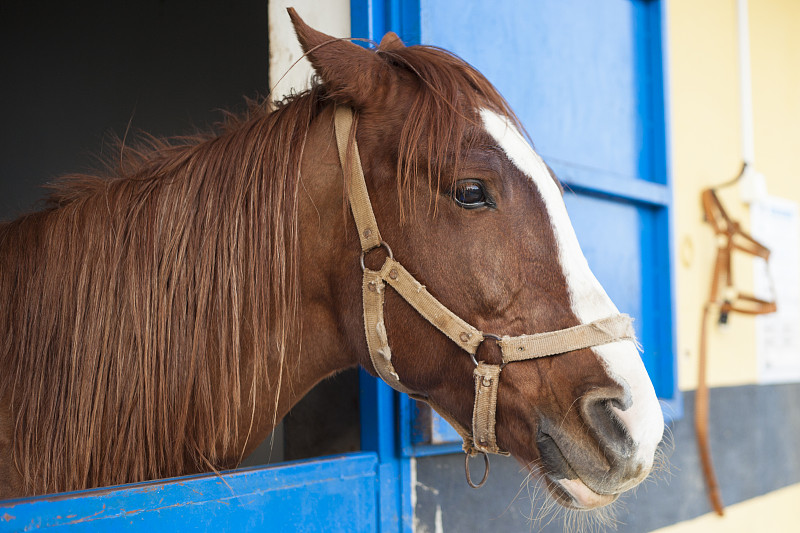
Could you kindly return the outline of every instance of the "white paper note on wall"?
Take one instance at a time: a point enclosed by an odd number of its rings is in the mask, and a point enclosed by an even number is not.
[[[751,235],[771,250],[769,264],[756,257],[754,268],[754,288],[756,296],[766,299],[776,298],[777,312],[756,317],[756,338],[759,381],[765,383],[800,381],[800,211],[796,202],[776,197],[768,196],[751,205]]]

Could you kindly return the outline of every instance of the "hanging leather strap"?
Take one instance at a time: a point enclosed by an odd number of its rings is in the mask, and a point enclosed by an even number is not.
[[[713,465],[709,437],[709,389],[707,381],[708,318],[713,307],[719,311],[719,323],[727,322],[729,312],[735,312],[752,315],[766,314],[776,311],[776,303],[745,294],[734,289],[731,261],[733,251],[738,250],[768,260],[770,253],[768,249],[741,229],[740,225],[729,216],[718,197],[715,190],[712,188],[701,191],[701,199],[706,220],[712,227],[717,237],[718,248],[713,270],[708,301],[704,305],[701,320],[698,371],[698,381],[695,399],[695,430],[702,468],[708,491],[709,499],[714,510],[720,516],[724,515],[724,506]]]
[[[710,304],[704,306],[701,322],[699,359],[698,382],[695,397],[695,426],[696,436],[703,474],[706,482],[709,499],[714,510],[719,516],[724,516],[724,507],[715,473],[710,449],[709,434],[709,392],[706,375],[707,369],[707,326]]]

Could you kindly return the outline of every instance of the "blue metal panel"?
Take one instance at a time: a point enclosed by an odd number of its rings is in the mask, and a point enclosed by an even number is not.
[[[651,14],[646,3],[626,0],[558,0],[470,2],[423,0],[422,38],[424,43],[442,46],[462,56],[490,79],[511,103],[537,144],[537,149],[548,162],[559,162],[603,171],[627,179],[643,179],[663,183],[663,175],[653,168],[652,128],[656,126],[649,103],[653,78],[643,56],[649,56],[649,46],[642,49],[634,45],[650,37],[644,31]]]
[[[410,492],[410,482],[408,474],[408,458],[401,457],[397,448],[397,432],[396,405],[398,397],[397,393],[381,381],[375,378],[362,369],[359,375],[360,389],[361,449],[377,452],[378,461],[377,475],[378,497],[379,531],[384,532],[410,531],[411,525],[410,511],[404,514],[404,507],[410,507],[408,496]]]
[[[616,199],[625,199],[647,204],[651,204],[659,206],[668,206],[671,200],[671,191],[668,186],[647,181],[634,181],[603,173],[595,169],[584,168],[562,163],[547,161],[565,187],[575,192],[596,193]]]
[[[44,530],[99,531],[168,531],[205,530],[238,532],[255,530],[305,532],[352,531],[377,531],[375,507],[376,495],[375,474],[378,459],[374,453],[360,453],[269,468],[263,467],[233,471],[223,476],[204,475],[131,485],[4,502],[0,506],[0,531]]]
[[[666,240],[666,244],[662,241],[659,246],[662,256],[658,259],[660,265],[669,265],[668,281],[670,285],[661,287],[660,301],[666,302],[668,309],[663,312],[669,313],[670,328],[665,327],[661,334],[668,337],[661,342],[672,347],[671,356],[659,361],[659,374],[665,382],[664,389],[671,382],[673,393],[662,400],[662,407],[667,420],[682,418],[683,414],[683,396],[678,387],[677,355],[674,348],[677,344],[675,327],[676,297],[673,289],[676,285],[675,278],[675,268],[676,246],[673,202],[674,196],[670,195],[666,213],[661,213],[660,227],[666,227],[659,234],[661,238]],[[664,147],[661,156],[665,171],[666,183],[672,190],[671,142],[670,101],[669,92],[664,89],[669,86],[669,62],[667,41],[669,33],[668,26],[667,1],[663,0],[650,8],[658,13],[658,28],[653,28],[652,31],[660,30],[660,39],[653,45],[659,61],[661,78],[660,89],[660,100],[653,105],[661,105],[663,110],[660,115],[663,126],[663,137],[661,141]],[[666,247],[666,258],[663,255]]]
[[[397,33],[406,44],[418,44],[420,40],[420,0],[351,0],[351,36],[370,39],[376,43],[380,41],[384,34],[390,31]]]

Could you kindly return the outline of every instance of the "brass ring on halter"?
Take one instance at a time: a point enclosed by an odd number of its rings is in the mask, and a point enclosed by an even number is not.
[[[470,455],[465,453],[465,470],[467,482],[469,486],[475,489],[481,488],[485,483],[487,481],[490,469],[490,465],[489,458],[487,453],[481,451],[480,453],[484,456],[485,470],[483,476],[480,482],[476,484],[471,479],[469,463]]]
[[[381,247],[385,248],[388,254],[389,258],[393,259],[393,254],[391,249],[385,241],[381,240],[379,246],[370,249],[366,251],[362,251],[360,258],[360,264],[362,272],[366,270],[365,263],[365,257],[366,253]]]
[[[488,338],[495,340],[496,342],[500,342],[501,341],[501,337],[497,335],[489,333],[482,333],[484,340]],[[478,366],[478,362],[474,353],[470,353],[470,358],[471,356],[472,361],[476,367]],[[502,369],[505,365],[505,363],[504,362],[501,366]]]

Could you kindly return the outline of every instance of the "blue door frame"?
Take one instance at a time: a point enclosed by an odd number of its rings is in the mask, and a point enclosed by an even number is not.
[[[219,531],[239,531],[263,527],[271,531],[349,531],[412,532],[411,467],[414,456],[456,452],[461,446],[443,421],[434,419],[436,439],[413,432],[417,408],[414,402],[362,371],[360,377],[361,452],[282,465],[235,470],[221,475],[202,475],[0,503],[0,531],[30,529],[116,530],[122,527],[141,530],[212,529]],[[664,3],[654,0],[644,3],[643,19],[654,42],[636,42],[648,52],[641,59],[657,70],[646,95],[640,95],[651,109],[658,133],[648,165],[658,170],[648,179],[626,180],[608,174],[584,173],[579,167],[552,163],[566,183],[581,198],[568,200],[568,204],[599,198],[622,202],[648,214],[641,221],[640,257],[650,257],[643,269],[644,278],[665,277],[665,282],[643,291],[643,305],[656,311],[646,321],[661,327],[638,332],[657,349],[647,364],[670,414],[681,414],[675,379],[674,332],[670,233],[672,209],[668,167],[667,129],[663,69]],[[395,31],[408,45],[423,42],[424,24],[431,24],[429,0],[351,0],[352,36],[378,41],[388,31]]]

